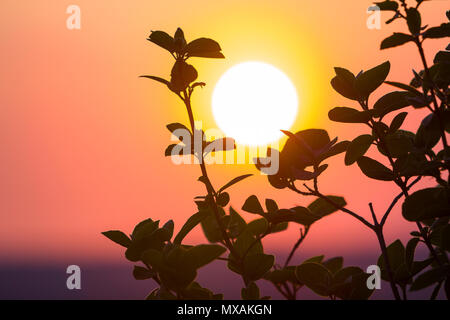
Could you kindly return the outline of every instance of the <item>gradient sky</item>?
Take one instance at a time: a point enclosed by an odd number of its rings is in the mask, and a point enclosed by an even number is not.
[[[291,131],[309,128],[326,128],[332,137],[351,139],[367,130],[362,126],[331,123],[327,116],[328,110],[337,105],[355,106],[351,102],[337,95],[330,86],[334,66],[346,67],[356,73],[387,60],[391,61],[390,81],[409,81],[412,68],[420,69],[419,58],[412,45],[380,52],[379,43],[394,31],[404,30],[403,24],[382,25],[381,31],[366,28],[368,1],[355,0],[333,1],[155,1],[83,0],[63,1],[1,0],[0,11],[2,49],[0,53],[0,220],[0,259],[4,262],[18,263],[60,261],[117,261],[122,259],[123,250],[102,236],[101,231],[118,229],[130,232],[136,223],[148,217],[164,221],[174,218],[177,231],[195,209],[192,198],[203,193],[203,185],[195,181],[201,173],[195,165],[175,166],[163,153],[171,137],[164,126],[171,122],[188,123],[185,111],[177,98],[161,85],[137,77],[143,73],[168,77],[172,61],[169,54],[146,40],[151,30],[165,30],[171,34],[181,26],[188,40],[203,36],[214,38],[221,44],[226,60],[192,59],[199,72],[199,80],[208,83],[204,90],[198,90],[193,101],[196,117],[202,119],[206,127],[215,127],[210,104],[212,91],[221,74],[234,64],[252,59],[272,64],[287,74],[296,86],[300,101],[298,118]],[[330,162],[333,166],[320,178],[323,192],[345,196],[350,208],[369,217],[367,202],[372,201],[380,215],[399,191],[390,183],[373,181],[363,177],[357,166],[345,167],[342,155]],[[314,225],[303,248],[304,252],[352,256],[371,251],[378,257],[376,238],[362,224],[342,213],[337,213]],[[208,169],[214,185],[219,186],[238,175],[252,172],[255,176],[230,189],[233,207],[239,209],[248,195],[255,194],[260,198],[271,197],[282,206],[305,205],[311,202],[286,190],[274,190],[252,165],[217,165]],[[387,242],[397,238],[405,239],[415,226],[404,222],[397,206],[386,226]],[[448,1],[433,1],[423,5],[423,24],[437,25],[444,22]],[[267,251],[288,251],[296,239],[299,227],[292,225],[288,232],[267,238]],[[81,7],[81,30],[68,30],[66,9],[72,3]],[[430,62],[436,52],[447,44],[443,41],[429,41],[425,46]],[[405,122],[407,128],[414,129],[424,115],[415,111]],[[196,242],[205,240],[198,229],[187,241]],[[383,86],[376,96],[390,89]]]

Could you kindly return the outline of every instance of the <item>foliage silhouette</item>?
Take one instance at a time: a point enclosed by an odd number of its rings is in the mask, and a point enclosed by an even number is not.
[[[136,280],[153,279],[159,286],[148,295],[147,299],[220,299],[224,297],[200,286],[195,280],[199,269],[214,260],[224,260],[231,271],[240,275],[244,284],[240,294],[245,300],[270,299],[262,295],[255,281],[262,280],[269,281],[287,299],[296,299],[299,289],[307,287],[318,295],[332,299],[368,299],[372,293],[366,283],[369,275],[358,267],[344,267],[342,256],[325,260],[323,255],[310,258],[298,265],[291,265],[292,258],[314,224],[328,215],[340,211],[353,216],[376,234],[381,252],[378,262],[383,280],[388,281],[396,300],[407,299],[407,292],[433,287],[431,299],[435,299],[441,290],[450,298],[450,264],[447,253],[450,249],[450,152],[446,134],[450,132],[449,88],[450,78],[450,46],[436,54],[431,67],[427,63],[423,47],[424,40],[450,37],[450,22],[434,27],[423,26],[419,10],[423,2],[418,0],[412,8],[404,0],[376,2],[381,11],[393,12],[394,16],[386,23],[404,19],[410,34],[396,33],[382,41],[381,49],[393,48],[410,42],[416,45],[424,70],[414,71],[410,83],[386,81],[391,67],[388,61],[356,75],[344,68],[337,67],[331,85],[337,92],[357,105],[358,109],[349,107],[336,107],[329,111],[329,118],[344,125],[365,124],[369,131],[349,141],[331,140],[326,130],[310,129],[294,133],[283,131],[289,138],[282,150],[267,149],[267,155],[279,154],[279,172],[267,175],[269,183],[278,190],[287,188],[300,195],[315,198],[307,207],[279,208],[274,200],[266,199],[263,205],[255,195],[250,195],[242,206],[242,210],[258,217],[248,222],[230,205],[230,195],[227,191],[231,186],[248,178],[251,174],[239,176],[217,189],[211,183],[204,160],[205,152],[192,147],[186,151],[198,159],[201,175],[198,180],[204,184],[206,193],[195,198],[198,209],[186,222],[174,238],[174,225],[171,220],[159,228],[159,222],[148,219],[138,223],[130,237],[117,230],[102,233],[108,238],[126,248],[125,256],[129,261],[142,263],[134,267],[133,273]],[[179,27],[173,37],[162,31],[153,31],[148,40],[169,52],[175,60],[169,80],[154,76],[142,76],[165,85],[181,99],[188,113],[190,128],[178,123],[169,124],[167,129],[183,143],[187,133],[188,139],[200,132],[204,146],[215,145],[214,151],[235,149],[234,141],[230,138],[206,142],[203,133],[195,127],[191,98],[195,88],[205,86],[204,82],[196,82],[198,74],[195,68],[186,62],[191,57],[224,58],[219,44],[212,39],[200,38],[188,43]],[[360,214],[348,208],[344,197],[321,194],[318,178],[329,168],[323,161],[345,152],[345,166],[357,164],[363,174],[369,178],[395,184],[400,190],[381,217],[375,211],[371,202],[368,206],[373,221],[369,222]],[[265,252],[262,241],[266,236],[286,230],[289,223],[300,224],[300,234],[284,263],[277,262],[275,257]],[[405,246],[399,239],[388,245],[384,238],[384,227],[392,210],[403,197],[402,213],[405,220],[415,222],[418,229],[411,232],[412,237]],[[430,111],[415,133],[401,129],[410,108]],[[200,224],[209,244],[189,245],[183,243],[184,237]],[[370,96],[384,83],[396,89],[370,104]],[[410,193],[410,189],[425,177],[433,179],[437,185]],[[429,257],[423,260],[416,260],[415,251],[420,244],[429,250]],[[264,173],[269,159],[257,159],[256,168]],[[376,160],[365,155],[371,148],[378,153]],[[170,145],[165,152],[166,157],[172,155],[176,145]],[[390,123],[385,123],[385,117],[397,112]],[[299,180],[303,187],[296,187]],[[450,21],[450,10],[446,15]]]

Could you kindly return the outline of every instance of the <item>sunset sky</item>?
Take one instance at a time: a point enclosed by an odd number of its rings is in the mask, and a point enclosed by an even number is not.
[[[334,1],[242,1],[238,0],[216,1],[83,0],[63,1],[1,0],[0,11],[2,49],[0,53],[0,220],[0,264],[107,262],[123,261],[123,250],[100,234],[104,230],[119,229],[129,233],[137,222],[150,217],[163,222],[174,219],[176,232],[196,209],[192,198],[204,193],[204,186],[196,181],[201,171],[196,165],[175,165],[163,154],[171,139],[165,125],[172,122],[189,123],[185,110],[177,97],[160,84],[137,77],[145,73],[168,78],[173,60],[169,54],[146,40],[152,30],[163,30],[172,35],[178,26],[183,29],[188,41],[200,37],[210,37],[219,42],[226,60],[192,58],[191,62],[199,71],[199,80],[208,83],[205,88],[197,90],[193,103],[196,118],[201,119],[206,128],[217,127],[211,112],[211,96],[218,79],[230,67],[243,61],[259,61],[271,64],[284,72],[294,82],[299,98],[299,111],[291,132],[309,128],[323,128],[341,140],[351,140],[368,129],[363,126],[332,123],[326,114],[334,106],[356,107],[352,102],[338,95],[329,84],[336,66],[346,67],[356,73],[390,59],[392,67],[388,80],[409,82],[412,68],[420,69],[419,57],[412,45],[380,51],[380,41],[395,32],[404,30],[403,23],[383,24],[391,15],[383,13],[381,30],[370,30],[365,26],[371,1],[352,0]],[[376,263],[378,248],[375,236],[359,222],[343,213],[335,213],[314,225],[296,260],[323,253],[351,257],[370,253]],[[328,163],[332,166],[320,179],[323,193],[343,195],[352,209],[369,218],[368,201],[373,203],[380,216],[399,191],[392,183],[370,180],[364,177],[357,166],[346,167],[341,154]],[[248,195],[255,194],[261,199],[273,198],[283,207],[309,204],[313,199],[301,198],[288,190],[274,190],[253,165],[216,165],[209,168],[211,179],[217,187],[238,175],[251,173],[255,175],[230,189],[231,205],[239,211]],[[287,232],[269,237],[265,243],[268,253],[288,252],[298,236],[298,226],[292,224]],[[403,221],[398,205],[386,225],[387,243],[397,238],[406,239],[414,226]],[[438,25],[446,20],[447,1],[432,1],[423,5],[423,24]],[[68,30],[66,9],[71,3],[81,7],[81,30]],[[446,41],[430,40],[425,45],[428,60],[432,61],[435,53],[447,45]],[[405,128],[415,128],[424,115],[416,110],[406,119]],[[198,228],[186,241],[193,243],[206,241]],[[390,89],[386,85],[376,92],[376,98]],[[247,220],[255,217],[244,213]]]

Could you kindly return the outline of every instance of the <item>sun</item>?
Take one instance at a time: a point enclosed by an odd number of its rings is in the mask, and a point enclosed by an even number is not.
[[[296,88],[291,81],[281,70],[267,63],[251,61],[238,64],[230,68],[221,76],[214,89],[212,97],[212,107],[215,120],[217,124],[227,137],[234,138],[239,145],[258,146],[267,145],[280,139],[283,135],[280,130],[289,130],[296,118],[298,107],[298,100]]]

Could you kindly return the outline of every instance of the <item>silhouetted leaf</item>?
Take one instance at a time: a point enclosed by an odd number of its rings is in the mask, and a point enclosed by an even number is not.
[[[408,131],[402,130],[398,130],[393,133],[387,134],[384,139],[384,144],[389,151],[389,155],[394,158],[398,158],[405,155],[413,149],[415,137],[413,133]],[[378,144],[378,149],[382,154],[387,156],[388,153],[381,144]]]
[[[419,147],[423,147],[429,149],[433,148],[439,141],[441,137],[441,131],[438,117],[433,114],[430,114],[424,118],[417,132],[415,140],[415,144]]]
[[[393,133],[399,129],[403,123],[408,113],[406,112],[400,112],[402,113],[397,114],[393,120],[392,121],[389,128],[389,132]]]
[[[230,201],[230,197],[228,193],[226,192],[222,192],[224,193],[220,193],[217,198],[217,204],[222,207],[225,207],[229,202]]]
[[[347,151],[345,157],[345,163],[346,165],[350,165],[352,164],[365,154],[370,147],[373,141],[373,139],[372,135],[365,134],[367,135],[362,135],[354,139],[350,144],[347,149]]]
[[[171,79],[169,87],[173,92],[178,93],[184,91],[188,87],[190,83],[196,80],[198,76],[196,69],[192,65],[188,64],[183,60],[177,60],[174,65],[171,72]]]
[[[277,211],[278,210],[278,206],[276,202],[274,200],[270,199],[266,199],[265,202],[266,208],[268,213],[273,213]]]
[[[411,33],[415,35],[419,33],[421,29],[421,16],[419,12],[416,8],[408,8],[407,13],[407,21],[408,27]]]
[[[221,50],[220,45],[215,41],[211,39],[205,38],[200,38],[195,40],[194,40],[188,44],[185,49],[186,53],[187,53],[188,57],[195,57],[216,58],[224,58],[224,55],[220,52]]]
[[[364,72],[357,77],[356,82],[356,87],[362,98],[366,98],[382,84],[386,78],[389,73],[390,69],[390,63],[391,62],[387,61],[371,69]]]
[[[290,209],[283,209],[279,210],[275,213],[271,214],[267,217],[270,222],[274,224],[282,223],[287,222],[295,222],[306,226],[310,225],[321,217],[313,214],[306,208],[301,206],[298,206]]]
[[[405,263],[409,271],[410,270],[414,261],[415,250],[420,240],[420,239],[416,237],[411,239],[410,239],[407,244],[405,251]]]
[[[342,141],[338,143],[337,143],[334,145],[328,150],[320,154],[317,158],[317,160],[319,163],[331,157],[339,154],[346,151],[350,143],[349,141]]]
[[[434,38],[432,39],[439,38],[450,37],[450,23],[444,23],[439,26],[430,28],[423,33],[423,35],[424,39],[429,38]]]
[[[339,210],[339,208],[345,207],[346,203],[345,199],[343,197],[335,196],[326,196],[328,199],[338,206],[338,208],[331,204],[329,202],[322,198],[318,198],[314,201],[308,206],[309,211],[315,216],[322,218]]]
[[[167,237],[167,241],[171,239],[173,235],[174,229],[174,224],[173,220],[170,220],[164,224],[162,228],[162,229],[168,234],[164,236]]]
[[[334,274],[340,270],[342,268],[343,264],[343,257],[335,257],[327,260],[322,263],[330,272]]]
[[[186,136],[190,137],[192,135],[189,129],[184,125],[180,123],[171,123],[166,126],[169,131],[176,137],[181,141],[183,141]]]
[[[217,219],[211,208],[210,210],[208,210],[209,214],[206,218],[201,221],[201,224],[203,232],[205,236],[209,242],[214,243],[219,242],[223,240],[223,235],[220,227],[217,221]],[[219,211],[219,216],[222,217],[225,215],[223,208],[219,207],[217,208]]]
[[[251,213],[263,215],[264,213],[264,211],[259,201],[255,195],[252,195],[246,200],[242,208],[244,211]]]
[[[380,49],[382,50],[385,49],[394,47],[399,46],[411,41],[414,41],[414,37],[410,35],[402,33],[394,33],[394,34],[387,38],[382,41]]]
[[[415,192],[406,198],[402,206],[402,213],[404,218],[409,221],[421,221],[426,219],[440,217],[449,215],[448,206],[449,200],[445,188],[426,188]]]
[[[218,190],[219,193],[230,187],[235,184],[253,175],[251,174],[245,174],[247,175],[242,175],[235,178],[230,181],[223,186]]]
[[[382,164],[375,160],[364,156],[357,160],[358,165],[363,173],[370,178],[378,180],[391,181],[395,178],[393,172]]]
[[[168,86],[169,86],[170,82],[162,78],[154,76],[146,75],[141,76],[139,77],[151,79],[164,84]]]
[[[257,236],[263,234],[267,231],[268,227],[268,222],[265,218],[261,218],[261,219],[254,220],[248,223],[247,228],[248,232],[249,232],[253,235]]]
[[[333,276],[329,270],[321,264],[312,262],[307,262],[309,263],[304,263],[296,267],[295,274],[298,280],[309,288],[317,294],[323,296],[328,296],[330,293],[330,289],[331,283]]]
[[[377,117],[382,117],[387,114],[391,112],[411,105],[411,102],[406,98],[411,97],[411,93],[403,91],[395,91],[387,94],[381,97],[374,105],[374,109]]]
[[[182,53],[183,53],[186,46],[186,41],[184,35],[184,33],[181,28],[177,28],[177,29],[174,35],[174,46],[176,51],[181,54]]]
[[[415,88],[406,84],[400,83],[399,82],[385,81],[385,83],[398,88],[408,91],[414,95],[416,96],[420,96],[423,94]]]
[[[114,242],[124,247],[128,248],[131,243],[131,241],[123,232],[116,230],[111,230],[113,231],[102,232],[103,235]]]
[[[258,300],[260,297],[260,291],[257,285],[253,282],[252,282],[246,287],[241,289],[241,296],[243,300]]]
[[[445,280],[446,277],[450,271],[449,267],[447,266],[441,266],[443,267],[438,267],[427,271],[419,275],[414,281],[410,288],[411,291],[417,291],[425,288],[430,286],[435,283]]]
[[[175,49],[174,39],[169,35],[165,32],[161,31],[152,31],[148,39],[150,41],[154,43],[172,53],[176,50]]]
[[[450,251],[450,226],[448,223],[446,226],[442,228],[441,233],[441,241],[440,246],[443,250]]]
[[[234,139],[230,138],[220,138],[213,141],[209,142],[204,150],[205,155],[211,152],[224,151],[234,150],[236,148],[235,141]]]
[[[200,211],[190,217],[183,226],[175,238],[174,241],[175,244],[181,244],[182,241],[186,235],[204,219],[208,216],[208,212],[206,211]]]
[[[328,115],[329,119],[336,122],[351,123],[365,123],[369,121],[371,117],[371,111],[358,111],[358,110],[346,107],[336,107],[329,111]]]
[[[134,278],[137,280],[143,280],[152,278],[154,275],[155,274],[146,268],[138,266],[134,266],[133,273]]]
[[[274,256],[261,253],[254,254],[250,254],[245,257],[244,262],[244,268],[245,272],[244,275],[250,280],[257,280],[263,277],[270,269],[274,263]]]
[[[231,238],[235,238],[239,236],[246,228],[247,225],[244,219],[243,219],[231,206],[229,210],[230,212],[230,220],[228,226],[229,235]]]
[[[153,249],[149,249],[149,250],[144,251],[141,258],[144,263],[151,266],[154,270],[158,271],[162,269],[163,267],[164,262],[163,261],[163,257],[162,253],[158,251]]]
[[[201,244],[190,248],[186,251],[185,255],[186,263],[192,267],[197,269],[212,262],[226,252],[226,248],[220,245],[209,244],[209,245],[205,244]]]
[[[335,67],[336,76],[331,80],[331,84],[334,89],[340,94],[345,97],[352,100],[359,100],[359,95],[355,88],[355,82],[356,80],[354,75],[348,70],[343,68]]]
[[[384,1],[382,2],[375,2],[375,5],[377,5],[381,11],[396,11],[398,8],[398,3],[395,1]]]
[[[399,239],[390,244],[387,248],[387,254],[389,261],[391,269],[395,275],[397,270],[405,264],[405,248]],[[382,275],[381,275],[384,280],[389,280],[386,267],[385,262],[384,256],[381,254],[378,259],[377,265],[382,269]]]

